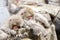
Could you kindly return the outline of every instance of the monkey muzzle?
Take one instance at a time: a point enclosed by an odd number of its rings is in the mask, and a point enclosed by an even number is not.
[[[12,28],[13,30],[17,31],[20,27],[21,26],[13,25]]]

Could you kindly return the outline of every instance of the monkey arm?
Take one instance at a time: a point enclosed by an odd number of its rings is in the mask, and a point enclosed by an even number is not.
[[[33,30],[33,34],[38,36],[42,33],[45,37],[47,34],[45,28],[43,27],[44,26],[33,21],[32,20],[28,21],[25,20],[26,23],[30,28],[31,29]],[[44,32],[45,32],[45,33],[44,34]]]
[[[34,14],[36,15],[36,18],[35,19],[43,23],[46,27],[50,27],[50,25],[47,19],[42,15],[38,13]]]
[[[1,27],[0,30],[1,30],[10,35],[10,34],[15,35],[16,33],[16,31],[12,30],[9,28],[5,27]]]
[[[10,36],[1,30],[0,31],[0,40],[5,40]]]

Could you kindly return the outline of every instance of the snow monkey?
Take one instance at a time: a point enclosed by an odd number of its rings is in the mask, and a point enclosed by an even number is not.
[[[18,15],[21,15],[22,17],[25,20],[25,24],[30,25],[31,28],[33,29],[36,34],[39,34],[41,32],[41,30],[44,30],[42,31],[42,34],[46,35],[43,32],[48,32],[45,30],[44,25],[47,27],[50,27],[50,25],[47,19],[42,15],[38,13],[36,13],[30,8],[28,7],[23,8],[22,10],[18,12]],[[35,27],[39,30],[40,30],[39,32],[36,32],[37,30],[35,29]],[[49,31],[51,33],[51,28]],[[41,24],[41,23],[44,23],[44,25]],[[42,28],[42,29],[39,29],[39,28]],[[38,24],[40,24],[39,26]],[[36,25],[34,26],[34,25]],[[28,20],[28,21],[27,20]],[[32,21],[32,22],[31,22]],[[38,21],[38,22],[37,22]],[[40,22],[39,21],[40,21]],[[28,22],[28,23],[27,22]],[[36,24],[35,24],[36,23]],[[48,33],[49,34],[49,33]]]
[[[12,1],[9,0],[8,3],[8,8],[11,14],[12,13],[16,14],[14,13],[16,9],[17,11],[22,4],[25,5],[36,5],[38,3],[36,2],[35,2],[31,0],[32,1],[28,0],[27,1],[25,0],[10,0]]]
[[[10,13],[11,14],[15,14],[15,11],[19,10],[19,7],[16,5],[19,3],[16,3],[20,1],[18,0],[8,0],[8,9]]]
[[[17,13],[18,15],[22,15],[23,19],[29,20],[32,19],[36,21],[38,20],[38,22],[43,23],[46,27],[50,27],[50,25],[47,19],[48,18],[45,18],[42,14],[36,13],[30,8],[28,7],[23,6],[26,8],[24,8]]]
[[[23,24],[23,20],[21,16],[17,15],[12,15],[9,19],[9,28],[10,26],[13,30],[12,26],[22,26]]]
[[[16,37],[13,39],[18,39],[19,40],[20,39],[21,40],[25,38],[27,38],[27,40],[30,40],[28,36],[28,32],[26,28],[23,27],[24,21],[20,15],[12,15],[9,19],[9,27],[14,30],[16,31]]]

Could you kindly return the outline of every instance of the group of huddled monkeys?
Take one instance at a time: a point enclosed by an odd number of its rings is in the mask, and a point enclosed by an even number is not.
[[[3,26],[1,26],[0,31],[0,40],[57,40],[55,29],[55,26],[52,21],[50,16],[46,11],[46,13],[42,11],[41,12],[37,12],[37,9],[34,9],[34,10],[30,7],[27,5],[22,5],[18,6],[18,5],[12,2],[12,4],[9,4],[9,8],[8,6],[9,10],[9,13],[10,11],[11,15]],[[28,4],[31,5],[35,5],[33,4]],[[32,1],[32,3],[33,3],[33,2]]]

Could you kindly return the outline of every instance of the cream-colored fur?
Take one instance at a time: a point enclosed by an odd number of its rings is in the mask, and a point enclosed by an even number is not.
[[[46,27],[50,27],[50,25],[46,17],[45,18],[42,14],[36,13],[30,8],[28,7],[26,7],[24,8],[16,14],[21,15],[22,13],[22,17],[25,19],[28,19],[28,16],[32,16],[33,20],[37,21],[37,20],[44,24]]]
[[[22,17],[19,15],[12,15],[9,19],[8,21],[9,25],[10,28],[13,24],[14,25],[22,26],[24,22],[23,21]]]

